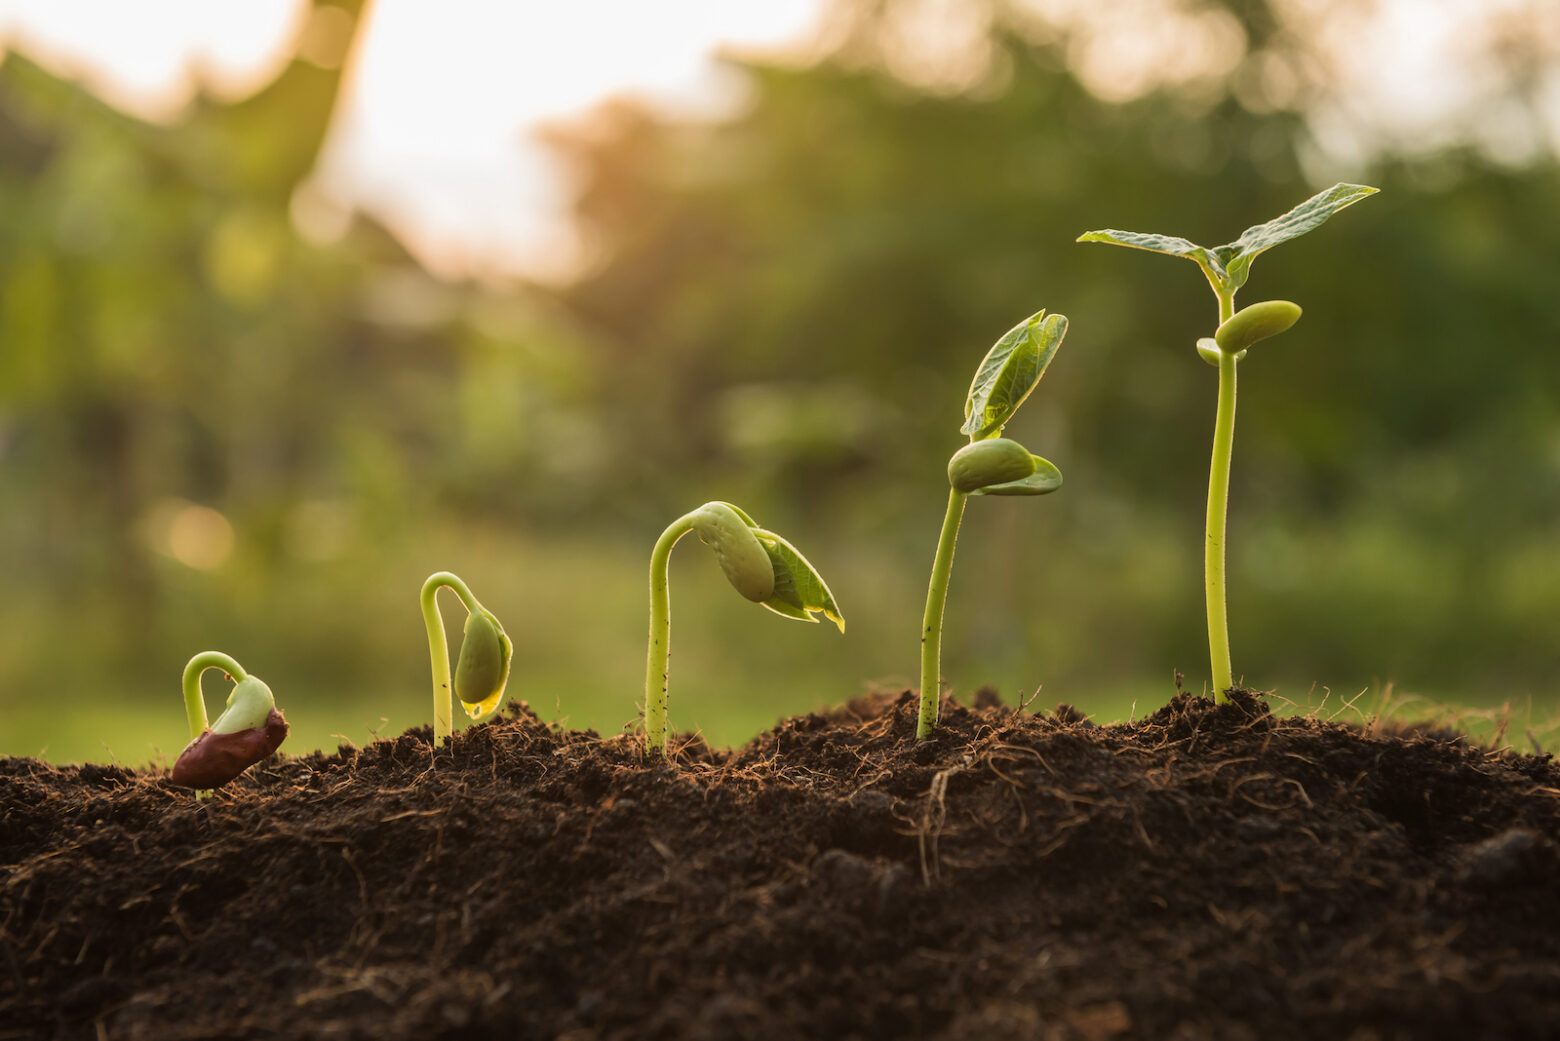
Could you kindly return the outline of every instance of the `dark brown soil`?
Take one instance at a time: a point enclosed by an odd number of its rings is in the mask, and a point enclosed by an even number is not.
[[[1045,717],[949,705],[940,738],[917,745],[909,693],[859,700],[834,715],[797,717],[732,753],[685,741],[671,766],[647,764],[635,739],[555,730],[526,712],[465,732],[436,754],[426,729],[334,755],[274,758],[203,803],[154,772],[0,759],[0,1038],[649,1038],[1242,1039],[1551,1038],[1560,1033],[1560,774],[1547,757],[1488,752],[1456,740],[1276,717],[1250,695],[1220,706],[1187,695],[1138,723],[1097,727],[1067,712]]]

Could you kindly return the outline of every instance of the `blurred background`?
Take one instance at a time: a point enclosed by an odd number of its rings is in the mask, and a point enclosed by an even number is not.
[[[1067,485],[1047,499],[974,501],[965,519],[948,608],[943,671],[956,694],[993,684],[1006,700],[1070,701],[1103,720],[1141,713],[1208,680],[1200,549],[1216,378],[1192,347],[1217,324],[1215,298],[1190,262],[1073,241],[1096,227],[1165,232],[1214,246],[1341,179],[1383,191],[1259,261],[1239,303],[1293,298],[1306,317],[1243,365],[1232,492],[1229,596],[1236,675],[1303,705],[1410,694],[1476,710],[1509,703],[1539,723],[1560,710],[1560,15],[1552,0],[824,0],[570,4],[146,0],[144,4],[2,0],[0,26],[0,753],[135,764],[172,758],[186,741],[178,674],[195,650],[224,649],[271,684],[295,729],[288,751],[370,740],[430,720],[428,657],[416,596],[431,570],[459,572],[515,639],[511,696],[568,725],[615,732],[634,723],[642,695],[648,550],[665,524],[707,499],[732,499],[795,543],[825,574],[850,622],[845,636],[744,607],[697,544],[673,554],[672,724],[738,743],[779,718],[915,679],[920,615],[970,372],[996,337],[1042,306],[1071,316],[1069,339],[1008,433],[1061,466]]]

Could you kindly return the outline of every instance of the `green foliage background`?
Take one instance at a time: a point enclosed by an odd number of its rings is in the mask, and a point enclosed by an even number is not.
[[[616,731],[638,715],[649,547],[666,523],[703,500],[730,499],[796,544],[825,574],[851,624],[846,637],[744,608],[698,551],[673,554],[673,725],[738,742],[785,714],[840,702],[874,684],[912,681],[919,617],[970,372],[999,334],[1041,306],[1070,316],[1069,339],[1009,434],[1062,467],[1067,485],[1045,500],[977,501],[968,513],[951,591],[943,668],[956,693],[993,683],[1009,700],[1035,692],[1109,718],[1164,701],[1177,668],[1195,690],[1207,679],[1198,553],[1216,380],[1192,347],[1215,326],[1214,301],[1193,264],[1072,242],[1085,229],[1115,226],[1222,242],[1312,193],[1301,158],[1315,150],[1305,113],[1243,103],[1229,84],[1155,92],[1123,105],[1098,100],[1068,70],[1064,42],[995,16],[992,73],[969,91],[938,94],[906,85],[870,59],[884,9],[863,2],[833,55],[805,68],[741,64],[750,103],[728,121],[685,124],[624,104],[552,142],[578,175],[577,216],[597,250],[590,273],[563,289],[440,284],[366,217],[331,246],[305,241],[288,217],[294,191],[313,166],[334,104],[337,76],[302,62],[238,105],[202,100],[173,126],[129,119],[13,52],[0,67],[0,503],[0,753],[142,762],[183,745],[177,673],[194,650],[222,648],[270,683],[296,729],[291,752],[428,722],[427,661],[415,596],[431,570],[459,572],[515,638],[512,695],[569,724]],[[1379,158],[1337,174],[1384,190],[1314,233],[1264,256],[1240,302],[1284,296],[1307,309],[1300,325],[1243,364],[1231,513],[1230,599],[1236,675],[1302,703],[1393,686],[1469,707],[1513,703],[1540,723],[1560,706],[1560,312],[1560,170],[1551,151],[1516,166],[1461,148]],[[219,511],[233,527],[232,555],[208,571],[168,554],[169,524],[193,503]],[[1238,3],[1251,61],[1304,44],[1272,32],[1267,7]]]

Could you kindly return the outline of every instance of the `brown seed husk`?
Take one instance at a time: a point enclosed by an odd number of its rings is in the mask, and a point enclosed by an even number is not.
[[[290,728],[280,711],[274,708],[269,713],[264,726],[228,733],[217,733],[207,730],[191,742],[178,757],[169,778],[173,784],[201,789],[216,788],[234,779],[250,766],[273,754],[286,738]]]

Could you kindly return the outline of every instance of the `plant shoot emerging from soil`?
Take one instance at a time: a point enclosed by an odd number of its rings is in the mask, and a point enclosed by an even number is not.
[[[1267,249],[1311,231],[1342,209],[1378,191],[1370,186],[1340,183],[1312,197],[1279,218],[1248,228],[1235,241],[1209,249],[1179,237],[1105,229],[1084,233],[1077,241],[1107,243],[1183,257],[1198,263],[1218,300],[1219,325],[1214,337],[1197,340],[1198,354],[1220,373],[1207,505],[1205,549],[1205,589],[1212,679],[1217,698],[1224,700],[1234,683],[1229,644],[1225,578],[1228,489],[1236,399],[1236,367],[1252,344],[1287,330],[1300,318],[1300,307],[1287,301],[1268,301],[1234,312],[1234,296],[1247,280],[1253,260]]]
[[[438,572],[429,576],[421,590],[421,606],[428,637],[432,672],[435,746],[451,735],[453,724],[450,669],[445,631],[436,597],[438,590],[447,587],[454,591],[468,612],[453,682],[454,691],[471,720],[481,720],[496,710],[503,697],[512,662],[513,644],[496,617],[481,605],[461,579],[450,572]]]
[[[247,672],[229,655],[209,650],[193,656],[183,673],[183,695],[192,740],[175,762],[169,778],[174,784],[196,788],[198,796],[234,779],[250,766],[275,752],[288,734],[288,725],[276,706],[270,687]],[[200,682],[205,671],[215,668],[223,670],[235,683],[222,714],[209,727]]]
[[[955,453],[948,464],[950,495],[933,565],[921,636],[921,680],[917,739],[929,738],[938,720],[940,687],[940,648],[943,617],[956,542],[967,498],[971,495],[1041,495],[1057,490],[1063,478],[1056,466],[1001,435],[1003,428],[1037,384],[1066,334],[1068,322],[1064,315],[1049,315],[1043,310],[1014,327],[993,346],[977,370],[968,393],[962,430],[971,442]]]
[[[663,532],[655,545],[650,565],[650,620],[645,689],[645,723],[648,748],[664,756],[667,738],[667,712],[669,681],[669,556],[676,542],[692,530],[714,553],[730,583],[746,598],[788,618],[817,623],[816,613],[821,613],[845,632],[845,620],[821,575],[789,542],[772,532],[762,529],[744,512],[730,503],[713,501],[679,518]]]

